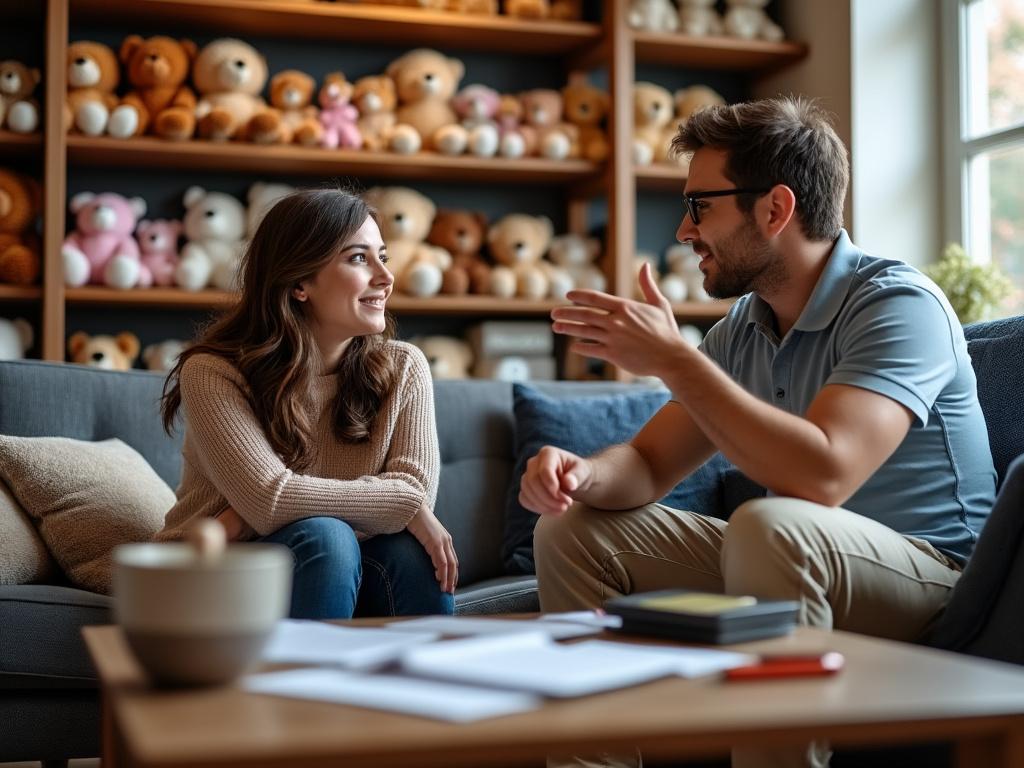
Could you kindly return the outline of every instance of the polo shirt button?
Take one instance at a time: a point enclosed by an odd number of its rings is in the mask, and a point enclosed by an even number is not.
[[[778,388],[775,393],[776,397],[779,399],[783,399],[785,396],[785,390],[781,388]]]

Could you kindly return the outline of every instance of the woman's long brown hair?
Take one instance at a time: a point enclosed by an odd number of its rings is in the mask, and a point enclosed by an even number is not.
[[[291,295],[294,288],[320,271],[375,212],[360,197],[338,189],[313,189],[295,192],[279,200],[267,213],[243,255],[241,270],[240,301],[203,331],[198,341],[183,351],[165,382],[161,406],[164,429],[171,433],[181,403],[180,372],[190,357],[200,353],[214,354],[229,361],[240,371],[248,385],[249,402],[270,443],[289,468],[299,472],[308,469],[312,461],[314,423],[301,404],[320,368],[318,348],[299,301]],[[368,441],[378,410],[395,389],[396,371],[384,344],[395,336],[393,320],[388,316],[383,334],[353,337],[337,368],[338,391],[333,410],[334,432],[339,440],[351,443]]]

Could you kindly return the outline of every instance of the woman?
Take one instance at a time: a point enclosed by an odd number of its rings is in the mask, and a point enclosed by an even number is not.
[[[161,412],[168,432],[181,405],[187,418],[183,479],[158,540],[179,540],[194,519],[218,516],[232,540],[272,541],[289,547],[295,559],[291,616],[295,618],[346,618],[355,615],[452,614],[457,561],[449,534],[432,513],[440,466],[429,369],[420,350],[393,339],[394,327],[384,308],[394,284],[375,214],[361,198],[338,190],[305,190],[283,197],[264,217],[243,258],[240,301],[181,355],[165,386]]]

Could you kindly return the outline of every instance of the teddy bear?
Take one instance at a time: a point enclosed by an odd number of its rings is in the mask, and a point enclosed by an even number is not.
[[[319,92],[321,135],[320,143],[325,147],[333,149],[338,148],[359,149],[364,142],[357,122],[359,115],[357,108],[351,103],[355,88],[340,71],[326,75]]]
[[[447,57],[435,50],[420,48],[409,52],[395,60],[387,67],[386,74],[394,80],[399,106],[396,117],[399,124],[411,126],[415,130],[420,142],[420,147],[414,146],[415,142],[405,135],[393,135],[390,147],[394,151],[407,154],[417,151],[421,147],[425,149],[436,149],[436,134],[443,127],[457,123],[458,118],[450,103],[464,74],[464,65],[460,60]]]
[[[363,148],[379,152],[388,148],[396,123],[397,96],[394,81],[386,75],[372,75],[363,77],[355,82],[351,101],[357,108],[360,116],[357,123],[362,139]],[[406,126],[406,143],[415,143],[418,138],[411,126]]]
[[[673,32],[677,30],[679,25],[679,18],[671,0],[630,0],[628,12],[628,22],[630,27],[643,31],[652,32]]]
[[[679,126],[687,121],[693,113],[706,107],[725,104],[724,98],[710,87],[702,85],[695,85],[676,90],[673,96],[675,108],[675,117],[666,128],[664,139],[665,145],[670,148],[673,140],[678,132]],[[666,158],[673,161],[682,169],[683,174],[688,173],[690,157],[686,152]]]
[[[497,15],[499,11],[498,0],[447,0],[446,6],[446,10],[457,13],[479,15]]]
[[[138,221],[146,212],[146,202],[140,197],[127,198],[115,193],[82,192],[71,197],[69,208],[75,216],[75,228],[65,239],[61,249],[65,284],[70,287],[78,287],[88,283],[106,285],[122,289],[134,288],[138,283],[140,274],[140,254],[138,244],[132,236]]]
[[[674,117],[674,107],[672,94],[665,88],[650,82],[636,82],[633,89],[634,105],[633,161],[640,166],[667,160],[669,144],[666,139],[667,130]]]
[[[601,253],[601,244],[599,239],[595,237],[588,238],[574,234],[563,234],[552,239],[547,255],[548,260],[567,274],[570,285],[569,289],[576,288],[603,291],[608,287],[605,275],[595,264]],[[552,290],[552,298],[565,299],[564,291],[556,295]]]
[[[703,287],[704,277],[699,268],[700,257],[696,254],[691,243],[677,243],[669,247],[665,254],[666,272],[659,282],[659,289],[672,302],[692,301],[703,302],[712,300]]]
[[[34,342],[34,332],[30,323],[21,317],[11,320],[4,318],[0,318],[0,360],[22,359]]]
[[[569,157],[574,143],[578,141],[579,132],[577,127],[563,121],[563,100],[560,92],[549,89],[534,89],[521,94],[525,123],[536,130],[536,153],[548,159],[565,159]]]
[[[524,106],[522,101],[518,96],[511,94],[502,94],[499,99],[498,111],[495,116],[498,125],[500,142],[499,149],[500,156],[510,158],[517,158],[533,154],[536,146],[536,132],[534,128],[524,123]]]
[[[99,136],[107,131],[110,116],[120,102],[114,92],[119,84],[120,74],[119,63],[113,51],[108,46],[92,41],[77,41],[69,44],[66,57],[67,74],[66,72],[67,90],[63,120],[66,131],[76,130],[90,136]]]
[[[31,68],[16,60],[0,61],[0,127],[5,127],[12,132],[26,134],[36,130],[39,120],[39,103],[31,97],[41,79],[40,69]]]
[[[225,291],[237,290],[238,272],[246,223],[245,210],[238,200],[227,194],[207,191],[200,186],[193,186],[186,191],[183,199],[186,210],[183,226],[186,243],[181,252],[181,259],[175,271],[175,282],[184,289],[194,291],[204,289],[208,284]]]
[[[414,336],[409,341],[423,352],[427,360],[433,380],[449,379],[464,379],[469,378],[473,359],[473,353],[469,344],[465,341],[456,337],[440,335],[429,335],[425,336]]]
[[[119,333],[116,337],[107,335],[92,336],[79,330],[68,339],[67,348],[70,362],[108,370],[130,370],[139,354],[140,343],[135,334],[128,332]]]
[[[428,244],[426,240],[436,214],[436,207],[430,199],[415,190],[405,187],[375,187],[365,192],[364,199],[378,214],[383,239],[387,245],[389,259],[388,268],[395,277],[395,289],[412,296],[425,297],[436,295],[441,290],[443,271],[451,267],[452,259],[447,250]]]
[[[251,119],[268,108],[260,95],[267,80],[267,65],[263,56],[249,44],[233,38],[221,38],[208,43],[196,57],[193,68],[193,82],[200,96],[195,110],[198,121],[198,135],[203,138],[220,141],[232,139],[244,139]]]
[[[724,28],[727,35],[747,39],[755,39],[779,42],[783,40],[784,36],[783,30],[768,17],[764,10],[770,0],[726,0],[727,9],[724,18]]]
[[[41,250],[39,241],[33,230],[33,226],[42,207],[42,198],[39,186],[33,179],[0,168],[0,283],[27,285],[35,283],[39,277],[41,269]]]
[[[259,225],[272,206],[281,198],[297,190],[291,185],[280,183],[254,182],[249,188],[247,193],[246,226],[246,236],[248,240],[254,236]]]
[[[187,345],[184,341],[176,339],[168,339],[158,343],[147,345],[142,352],[142,359],[145,366],[148,370],[162,372],[170,371],[176,365],[178,357]]]
[[[717,0],[680,0],[679,15],[679,31],[684,34],[694,36],[711,36],[723,34],[724,29],[722,19],[715,7]]]
[[[581,20],[582,16],[582,0],[505,0],[505,12],[508,16],[521,18],[536,19],[551,19],[569,21]]]
[[[443,274],[441,293],[453,295],[490,293],[490,267],[481,254],[487,230],[487,219],[484,213],[463,210],[441,210],[436,214],[426,242],[448,250],[452,258],[452,264]]]
[[[551,287],[547,269],[541,265],[542,258],[548,249],[553,235],[553,227],[549,218],[515,213],[505,216],[489,228],[487,235],[488,247],[496,265],[492,270],[491,283],[491,293],[502,298],[517,296],[535,300],[547,298]]]
[[[576,77],[562,90],[565,117],[568,122],[576,126],[578,137],[570,152],[570,156],[583,158],[591,161],[602,162],[608,157],[609,147],[605,133],[601,126],[610,108],[610,98],[608,93],[588,83],[585,77]]]
[[[170,286],[174,284],[174,273],[179,261],[178,241],[183,231],[183,223],[178,220],[159,219],[155,220],[142,219],[138,223],[135,235],[140,251],[140,269],[137,283],[139,287]]]
[[[115,109],[111,117],[109,131],[112,135],[123,138],[150,132],[162,138],[179,141],[190,139],[195,131],[196,96],[186,83],[192,62],[196,58],[197,48],[195,43],[188,39],[177,40],[162,35],[144,39],[137,35],[128,35],[121,44],[119,56],[133,90],[125,96],[121,105]]]
[[[481,84],[474,84],[462,88],[453,98],[451,104],[460,119],[459,123],[442,126],[436,134],[437,149],[443,154],[458,155],[464,152],[481,157],[492,157],[497,154],[500,143],[499,128],[495,119],[500,103],[500,95],[495,90]]]
[[[306,73],[293,69],[278,72],[270,81],[270,109],[260,111],[252,117],[247,130],[247,138],[254,143],[269,144],[286,144],[295,143],[307,146],[319,146],[323,133],[318,108],[312,104],[316,87],[315,81]]]

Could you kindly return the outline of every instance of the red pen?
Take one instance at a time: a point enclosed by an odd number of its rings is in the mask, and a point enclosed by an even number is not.
[[[763,656],[759,663],[726,670],[724,674],[726,680],[735,681],[767,679],[806,676],[819,676],[835,674],[843,667],[845,659],[839,652],[830,651],[821,653],[801,655],[773,655]]]

